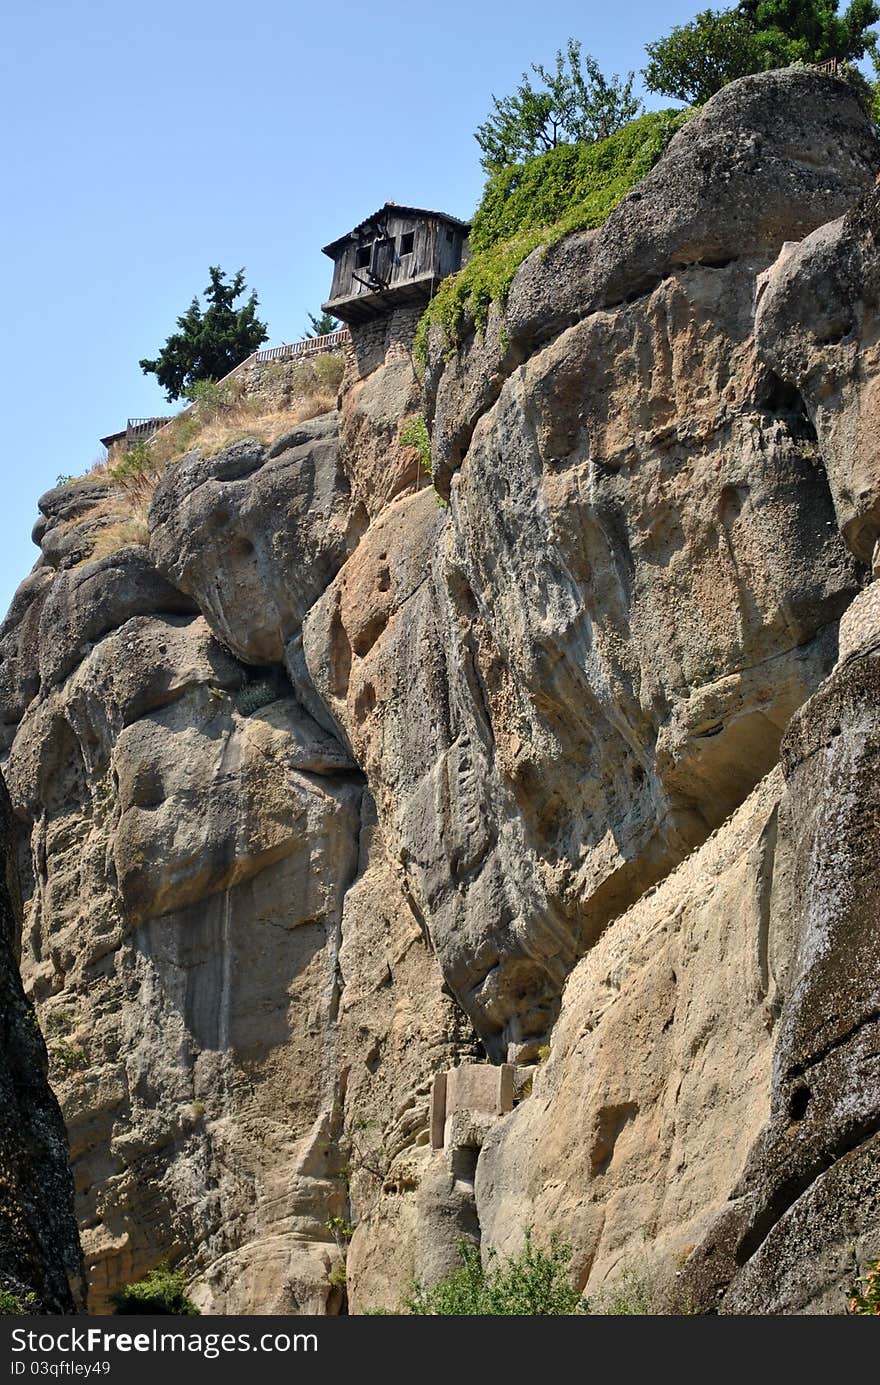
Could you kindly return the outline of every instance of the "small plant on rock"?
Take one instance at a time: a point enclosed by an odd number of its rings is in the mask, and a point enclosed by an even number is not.
[[[421,469],[427,475],[431,475],[431,443],[426,422],[422,415],[416,415],[403,423],[400,429],[399,440],[403,446],[412,447],[418,452]]]
[[[50,1055],[53,1067],[62,1074],[68,1074],[78,1071],[83,1071],[89,1067],[89,1059],[85,1050],[80,1046],[70,1043],[65,1040],[60,1040],[53,1044]]]
[[[0,1288],[0,1315],[20,1316],[34,1313],[36,1302],[35,1296],[32,1292],[22,1296],[17,1294],[6,1288]]]
[[[593,1315],[633,1315],[640,1316],[651,1315],[655,1313],[653,1289],[648,1279],[636,1269],[632,1267],[626,1267],[615,1281],[602,1290],[596,1299],[590,1301],[588,1311]]]
[[[235,704],[238,711],[242,716],[249,716],[258,710],[277,700],[279,695],[276,689],[268,681],[259,681],[247,685],[235,694]]]
[[[880,1259],[868,1262],[864,1272],[850,1288],[847,1309],[847,1315],[880,1315]]]
[[[171,1270],[166,1263],[151,1271],[143,1279],[125,1286],[113,1292],[110,1297],[116,1315],[134,1314],[139,1315],[168,1315],[189,1316],[200,1315],[200,1311],[185,1293],[185,1278],[181,1272]]]

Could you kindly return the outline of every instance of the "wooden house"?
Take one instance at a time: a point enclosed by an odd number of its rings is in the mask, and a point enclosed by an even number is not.
[[[382,315],[400,306],[427,304],[441,280],[461,267],[470,225],[443,213],[388,203],[353,229],[322,249],[335,263],[330,295],[322,310],[349,324],[359,324]]]

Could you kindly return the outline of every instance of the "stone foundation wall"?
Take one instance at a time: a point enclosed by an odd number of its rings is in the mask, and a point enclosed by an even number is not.
[[[230,382],[243,399],[257,401],[269,408],[287,408],[300,395],[308,394],[315,389],[326,388],[334,394],[338,389],[351,354],[350,346],[343,352],[328,352],[304,359],[294,357],[278,360],[246,363]],[[341,362],[334,375],[331,362]]]
[[[397,362],[410,360],[417,327],[425,308],[426,304],[400,306],[389,313],[365,323],[351,326],[352,350],[348,360],[353,373],[346,372],[346,385],[363,378],[382,366]]]

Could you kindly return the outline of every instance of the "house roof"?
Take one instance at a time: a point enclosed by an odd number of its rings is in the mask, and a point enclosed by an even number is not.
[[[393,202],[388,202],[344,235],[331,242],[323,248],[323,253],[335,259],[335,254],[344,244],[353,239],[358,239],[361,233],[386,213],[391,212],[398,214],[409,215],[419,218],[438,220],[458,228],[467,233],[470,229],[470,224],[443,212],[421,208],[400,205]]]

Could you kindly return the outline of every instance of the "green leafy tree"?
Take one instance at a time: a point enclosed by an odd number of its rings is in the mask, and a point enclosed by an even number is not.
[[[604,139],[636,117],[642,105],[633,95],[634,74],[630,71],[625,80],[616,75],[607,80],[592,55],[581,53],[581,43],[569,38],[566,50],[557,51],[555,70],[548,71],[543,65],[533,63],[531,71],[544,84],[536,87],[526,72],[513,95],[499,99],[492,96],[493,112],[477,129],[475,137],[482,152],[481,164],[490,175],[506,167],[566,143]]]
[[[318,337],[328,335],[338,330],[340,325],[338,321],[330,314],[322,311],[320,315],[307,314],[312,329],[305,332],[306,338]]]
[[[760,69],[762,64],[753,25],[747,16],[736,10],[719,11],[708,9],[701,12],[688,24],[674,27],[669,35],[645,46],[649,60],[643,72],[647,89],[694,105],[702,104],[729,82]]]
[[[852,0],[843,14],[839,14],[839,0],[744,0],[734,9],[701,11],[686,25],[676,26],[668,36],[646,46],[649,61],[643,73],[649,90],[699,105],[729,82],[744,75],[797,63],[819,63],[834,58],[851,63],[877,51],[877,37],[870,28],[880,17],[880,6],[873,0]]]
[[[839,14],[839,0],[742,0],[739,10],[753,26],[763,68],[783,66],[796,62],[819,63],[834,58],[845,61],[862,59],[875,44],[876,36],[868,32],[880,17],[880,9],[874,0],[852,0],[843,14]]]
[[[242,268],[230,278],[218,266],[209,267],[210,283],[203,292],[208,305],[203,312],[198,297],[194,297],[187,311],[177,319],[178,332],[171,335],[155,359],[142,359],[139,363],[145,374],[154,373],[165,391],[169,402],[178,399],[198,381],[221,379],[267,340],[267,327],[256,315],[258,299],[253,291],[241,307],[235,308],[235,302],[245,293],[245,272]]]

